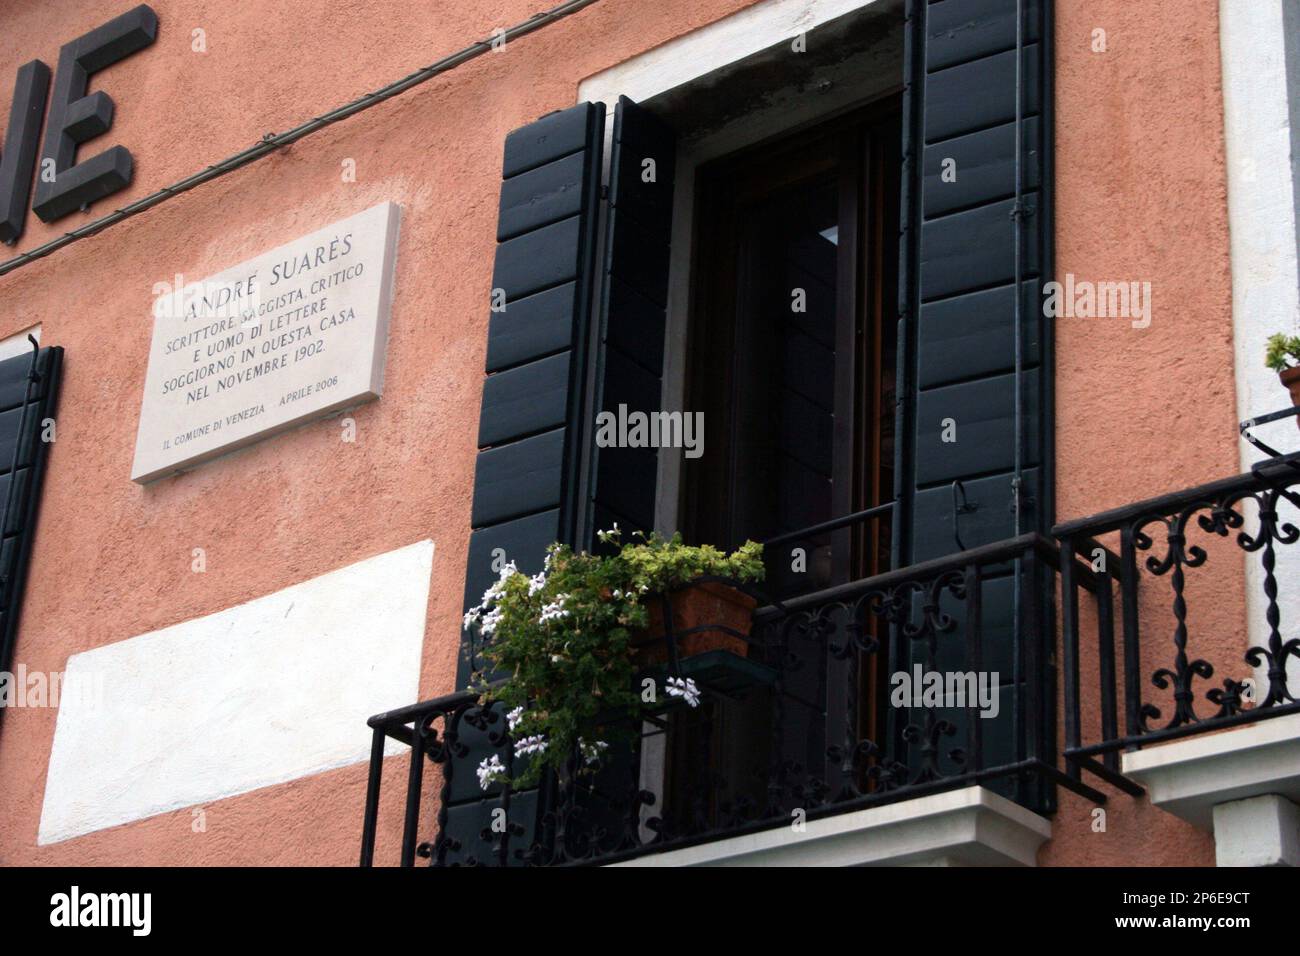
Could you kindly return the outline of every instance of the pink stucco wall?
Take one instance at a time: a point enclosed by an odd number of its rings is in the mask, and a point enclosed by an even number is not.
[[[510,130],[575,100],[580,79],[748,5],[747,0],[606,1],[264,160],[0,279],[0,337],[41,322],[44,342],[67,348],[58,437],[48,472],[17,655],[31,669],[59,671],[71,654],[216,611],[425,537],[437,542],[421,680],[423,697],[451,690],[459,629],[503,136]],[[1058,516],[1064,519],[1234,471],[1230,300],[1216,0],[1058,2],[1057,270],[1088,278],[1147,278],[1155,287],[1155,322],[1143,332],[1106,319],[1062,322],[1058,330]],[[151,326],[152,287],[178,271],[199,278],[386,199],[404,207],[383,400],[357,410],[358,442],[340,445],[334,421],[309,425],[177,477],[142,488],[128,481]],[[156,45],[96,77],[119,104],[111,137],[134,153],[137,174],[131,189],[52,226],[29,216],[21,251],[409,71],[550,5],[544,0],[391,4],[362,0],[214,3],[203,0],[152,0],[162,22]],[[35,843],[56,712],[16,709],[0,726],[0,863],[354,863],[366,780],[364,763],[235,797],[208,806],[208,832],[195,835],[189,808],[38,849]],[[1142,802],[1114,799],[1107,834],[1092,834],[1087,803],[1065,796],[1043,864],[1211,863],[1211,840]],[[35,56],[55,64],[59,44],[127,9],[131,3],[7,0],[0,35],[0,104],[9,103],[15,67]],[[378,858],[391,863],[397,850],[404,758],[388,764]],[[1229,583],[1217,606],[1224,642],[1239,640],[1243,596]],[[1108,29],[1110,53],[1092,54],[1089,35],[1096,25]],[[194,547],[207,548],[207,573],[189,572]],[[195,28],[206,30],[207,53],[190,50]],[[342,182],[342,162],[356,160],[357,182]]]
[[[1137,330],[1125,319],[1059,319],[1056,324],[1057,517],[1063,521],[1236,473],[1238,464],[1233,365],[1231,294],[1218,11],[1216,0],[1171,4],[1096,0],[1057,3],[1056,178],[1056,272],[1094,280],[1133,279],[1152,282],[1151,327]],[[1063,791],[1051,841],[1039,855],[1043,865],[1214,865],[1213,839],[1141,800],[1133,800],[1102,784],[1109,795],[1105,833],[1093,832],[1092,805]],[[1245,642],[1241,557],[1230,548],[1211,552],[1212,583],[1207,589],[1193,574],[1189,594],[1197,652],[1240,679]],[[1157,582],[1146,581],[1143,654],[1149,670],[1173,658],[1169,601]],[[1095,656],[1084,645],[1085,706],[1096,708]],[[1093,30],[1106,30],[1107,53],[1093,53]]]
[[[425,537],[437,543],[421,682],[422,696],[444,693],[454,684],[503,139],[508,131],[573,102],[580,79],[744,5],[733,0],[646,5],[630,0],[607,1],[468,65],[111,230],[0,278],[0,337],[41,322],[44,342],[67,349],[58,436],[47,478],[16,658],[33,670],[60,671],[68,655],[216,611]],[[141,488],[128,480],[149,342],[154,283],[208,275],[385,199],[404,207],[383,400],[355,411],[357,443],[340,444],[337,422],[321,422],[263,442],[183,476]],[[48,227],[30,215],[20,252],[247,146],[269,131],[282,131],[549,7],[547,1],[388,4],[365,2],[208,3],[198,0],[154,0],[161,24],[157,44],[95,76],[119,104],[110,138],[131,148],[137,169],[131,189]],[[0,862],[355,863],[359,843],[366,767],[361,765],[235,797],[208,808],[208,833],[195,835],[189,808],[40,849],[36,840],[56,711],[25,709],[8,713],[0,730]],[[8,2],[0,38],[0,103],[9,104],[16,65],[36,57],[54,65],[60,44],[129,9],[131,3]],[[378,858],[394,860],[401,820],[399,776],[387,785]],[[207,549],[207,573],[189,571],[194,547]],[[205,29],[208,53],[191,52],[191,30]],[[342,182],[341,163],[356,161],[356,183]]]

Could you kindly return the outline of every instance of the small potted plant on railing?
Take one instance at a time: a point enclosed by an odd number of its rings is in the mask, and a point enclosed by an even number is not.
[[[479,783],[484,789],[508,781],[517,786],[531,786],[548,767],[564,773],[589,771],[597,767],[617,724],[633,724],[638,715],[656,706],[658,693],[698,705],[699,690],[690,679],[670,674],[656,695],[647,695],[634,679],[650,663],[664,660],[653,652],[655,626],[663,627],[662,595],[672,593],[674,631],[720,623],[706,619],[724,606],[733,610],[724,623],[747,635],[753,600],[720,583],[692,584],[699,578],[720,578],[746,582],[762,580],[761,545],[749,541],[729,555],[711,546],[687,546],[679,538],[638,534],[625,543],[616,527],[598,536],[613,552],[597,556],[554,543],[548,550],[543,570],[530,578],[509,563],[478,605],[465,615],[465,628],[476,628],[485,640],[480,650],[487,673],[477,673],[472,686],[487,704],[500,702],[505,708],[515,759],[510,769],[495,754],[479,765]],[[716,648],[706,643],[684,644],[678,647],[681,657]],[[743,620],[733,612],[736,605],[745,608]]]
[[[1267,342],[1266,366],[1278,373],[1282,384],[1288,388],[1293,405],[1300,405],[1300,336],[1288,336],[1282,333],[1271,335]]]

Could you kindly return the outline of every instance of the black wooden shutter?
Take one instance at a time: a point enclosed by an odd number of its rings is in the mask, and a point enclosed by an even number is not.
[[[621,404],[630,412],[657,413],[663,408],[661,399],[676,146],[674,131],[627,97],[619,97],[614,116],[596,376],[596,410],[617,414]],[[652,530],[654,526],[658,456],[656,448],[593,448],[593,481],[590,496],[592,514],[586,535],[590,543],[592,529],[608,529],[616,521],[623,530]]]
[[[624,532],[654,529],[659,451],[653,447],[596,447],[594,429],[599,412],[618,413],[619,407],[649,415],[661,411],[676,144],[674,132],[644,108],[621,95],[614,111],[599,304],[594,353],[594,394],[589,425],[590,481],[587,491],[587,519],[581,531],[586,547],[600,548],[594,534],[617,523]],[[630,748],[616,746],[604,757],[600,773],[573,797],[581,808],[584,830],[615,835],[624,831],[628,780],[637,778],[639,755]]]
[[[555,540],[576,543],[584,387],[588,370],[585,358],[595,263],[597,212],[604,115],[603,105],[584,104],[546,116],[506,137],[493,284],[494,295],[504,297],[504,308],[491,314],[480,421],[465,595],[466,608],[478,605],[486,588],[496,579],[502,556],[530,574],[540,570],[546,546]],[[463,655],[458,684],[463,687],[469,676],[468,659]]]
[[[464,597],[465,609],[477,605],[506,560],[530,574],[541,570],[547,545],[557,541],[575,544],[582,506],[579,497],[592,297],[596,264],[598,211],[605,108],[601,104],[582,104],[550,115],[508,134],[505,143],[493,283],[493,311],[490,316]],[[462,722],[459,742],[467,748],[453,759],[443,835],[448,841],[444,863],[494,865],[502,834],[492,830],[493,812],[504,805],[500,787],[483,793],[474,771],[480,760],[494,752],[483,731]],[[512,795],[507,816],[525,830],[511,839],[516,847],[532,841],[539,796],[536,790]],[[473,660],[477,634],[464,634],[456,686],[463,688],[481,661]]]
[[[1050,326],[1043,320],[1041,288],[1051,268],[1051,113],[1050,0],[1023,0],[1021,98],[1021,212],[1016,212],[1017,0],[909,0],[906,65],[905,146],[906,159],[900,335],[902,390],[898,497],[903,511],[896,560],[909,564],[958,552],[957,536],[967,548],[1012,537],[1015,412],[1016,215],[1022,224],[1020,308],[1022,333],[1022,531],[1046,531],[1051,525],[1051,393]],[[983,729],[987,762],[1010,762],[1015,689],[1011,685],[1013,575],[1009,572],[987,582],[983,596],[986,670],[997,670],[1004,689],[1000,716]],[[961,481],[972,511],[957,516],[953,506],[953,481]],[[955,422],[956,442],[943,441],[946,421]],[[965,669],[956,659],[940,662],[941,667]]]
[[[11,671],[28,563],[34,535],[49,446],[47,423],[54,417],[63,349],[49,346],[34,354],[24,354],[0,362],[0,505],[3,509],[0,549],[0,671]]]
[[[627,99],[621,99],[615,113],[603,260],[597,274],[600,179],[605,108],[587,103],[549,116],[510,134],[506,140],[493,287],[504,294],[505,309],[491,314],[465,593],[465,608],[477,605],[505,559],[529,574],[540,570],[546,546],[555,540],[590,547],[593,529],[618,521],[624,527],[651,529],[654,519],[656,458],[655,449],[593,449],[594,410],[606,407],[652,412],[660,409],[675,143],[671,131]],[[489,827],[503,797],[497,789],[482,793],[473,770],[492,750],[480,731],[462,724],[463,754],[455,758],[444,833],[451,839],[445,862],[495,864],[500,837]],[[511,795],[508,817],[523,830],[512,835],[510,847],[524,849],[531,842],[547,795],[536,790]],[[467,634],[458,676],[460,687],[469,680],[475,637]],[[592,307],[595,288],[601,291],[601,307]]]

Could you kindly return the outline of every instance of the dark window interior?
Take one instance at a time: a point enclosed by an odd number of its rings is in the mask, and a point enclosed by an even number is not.
[[[683,531],[688,540],[731,548],[746,540],[795,535],[795,540],[765,549],[767,593],[782,599],[868,576],[888,568],[890,532],[887,522],[861,524],[830,532],[797,534],[821,523],[893,500],[895,381],[899,231],[900,99],[892,98],[699,169],[686,409],[705,413],[704,455],[683,461]],[[762,773],[774,747],[815,776],[826,759],[826,714],[819,709],[790,707],[774,726],[771,694],[764,689],[727,700],[710,700],[698,711],[670,719],[664,807],[672,815],[700,813],[689,794],[702,792],[702,774],[728,782],[711,811],[763,800]],[[787,675],[785,691],[791,699],[822,700],[827,686],[844,686],[849,662],[828,654],[814,649],[806,667]],[[861,737],[875,737],[880,726],[884,676],[874,657],[857,672],[862,705],[855,719]]]
[[[697,254],[689,346],[688,409],[705,414],[705,454],[685,463],[683,475],[684,534],[691,540],[727,546],[789,534],[893,499],[893,435],[898,235],[899,117],[896,97],[882,103],[700,169],[697,187]],[[768,589],[779,596],[805,593],[876,572],[888,562],[888,526],[865,526],[813,536],[769,555]],[[792,548],[803,548],[802,568]]]

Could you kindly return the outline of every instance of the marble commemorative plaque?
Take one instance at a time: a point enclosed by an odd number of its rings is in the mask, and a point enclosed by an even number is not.
[[[382,203],[198,282],[157,296],[154,307],[154,325],[131,479],[142,484],[184,470],[288,428],[381,396],[400,209],[394,203]]]

